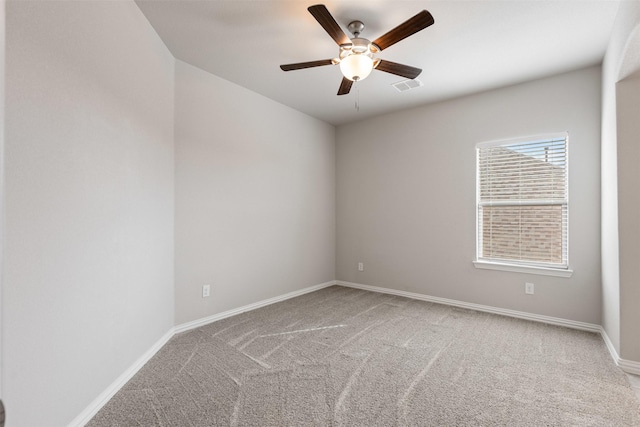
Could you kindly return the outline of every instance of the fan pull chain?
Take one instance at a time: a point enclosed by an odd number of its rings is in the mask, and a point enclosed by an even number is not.
[[[360,85],[356,84],[356,96],[355,105],[355,109],[358,113],[360,111],[360,107],[359,92],[359,86]]]

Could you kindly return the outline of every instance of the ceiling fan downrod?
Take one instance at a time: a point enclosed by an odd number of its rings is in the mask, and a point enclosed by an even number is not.
[[[355,38],[358,38],[361,32],[364,30],[365,26],[361,21],[357,20],[349,23],[347,29],[353,34]]]

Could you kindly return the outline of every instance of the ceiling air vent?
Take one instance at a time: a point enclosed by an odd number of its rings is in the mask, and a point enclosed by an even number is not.
[[[391,84],[396,90],[400,92],[404,92],[409,90],[418,88],[423,86],[423,84],[420,80],[416,79],[410,79],[402,81],[395,83]]]

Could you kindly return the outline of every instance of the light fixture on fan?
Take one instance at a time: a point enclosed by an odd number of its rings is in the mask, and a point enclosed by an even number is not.
[[[340,69],[343,75],[348,79],[352,81],[359,81],[365,79],[371,72],[373,68],[373,61],[369,56],[362,54],[352,54],[344,58],[340,63]]]
[[[341,71],[345,78],[351,81],[360,81],[366,78],[378,64],[380,60],[374,58],[374,53],[378,53],[379,49],[367,39],[359,38],[359,35],[364,28],[364,24],[360,21],[353,21],[348,26],[349,31],[355,36],[350,43],[346,44],[340,46],[340,57],[334,60],[334,63],[339,63]]]

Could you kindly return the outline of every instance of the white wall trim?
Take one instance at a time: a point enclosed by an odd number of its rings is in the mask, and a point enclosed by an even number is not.
[[[640,375],[640,362],[633,361],[620,358],[614,346],[602,326],[594,324],[547,316],[488,306],[454,300],[392,289],[342,281],[336,281],[336,285],[405,297],[419,300],[464,308],[528,320],[592,332],[599,333],[602,337],[609,352],[615,364],[626,373]]]
[[[600,329],[600,333],[611,356],[615,363],[616,363],[619,367],[618,362],[620,358],[616,350],[614,345],[608,336],[604,328],[602,326]]]
[[[163,335],[159,340],[140,357],[104,391],[81,412],[67,427],[81,427],[88,423],[97,413],[124,385],[174,336],[174,328],[171,328],[168,332]]]
[[[633,361],[620,358],[612,342],[608,336],[605,330],[601,327],[600,333],[615,364],[625,372],[636,375],[640,375],[640,363]]]
[[[131,366],[121,375],[103,392],[82,411],[67,427],[81,427],[88,423],[97,413],[161,348],[176,334],[187,331],[228,317],[259,308],[322,289],[336,284],[335,280],[327,282],[247,305],[221,313],[194,321],[182,324],[172,328],[164,335]]]
[[[243,306],[203,318],[181,324],[175,327],[175,333],[181,333],[212,323],[216,321],[249,311],[299,296],[325,288],[336,284],[335,279],[318,285],[316,285],[264,300]]]
[[[163,336],[128,369],[119,377],[67,426],[70,427],[81,427],[88,423],[107,402],[149,361],[175,334],[187,331],[229,317],[299,296],[335,285],[405,297],[413,299],[469,309],[571,328],[581,330],[600,333],[616,365],[628,373],[640,375],[640,363],[620,358],[612,343],[603,328],[599,325],[559,318],[471,303],[398,290],[343,281],[332,280],[327,282],[247,305],[193,321],[181,324],[171,329]]]
[[[486,261],[472,261],[476,269],[484,269],[504,271],[523,273],[559,277],[568,278],[572,276],[574,270],[568,269],[560,269],[535,266],[528,266]]]
[[[636,375],[640,375],[640,363],[638,362],[633,361],[620,358],[617,363],[617,364],[621,369],[627,373]]]
[[[131,366],[121,375],[103,392],[80,413],[67,427],[81,427],[88,423],[97,413],[161,348],[176,334],[183,332],[235,315],[279,302],[328,287],[337,284],[334,280],[299,290],[244,306],[211,316],[194,321],[182,324],[172,328],[164,335]]]
[[[395,295],[419,300],[453,306],[512,317],[518,318],[576,329],[599,333],[602,329],[600,325],[547,316],[524,312],[482,305],[455,300],[437,297],[410,292],[349,282],[337,281],[336,284],[342,286],[377,292]]]

